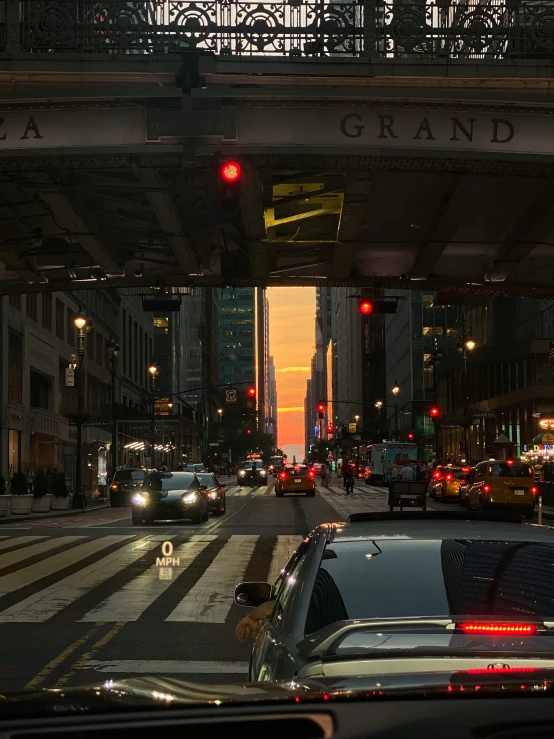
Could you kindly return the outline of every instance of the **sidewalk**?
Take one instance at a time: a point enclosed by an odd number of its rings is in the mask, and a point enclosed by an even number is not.
[[[66,516],[73,516],[83,514],[105,508],[110,507],[106,499],[100,499],[96,498],[91,501],[87,499],[88,504],[87,508],[81,509],[75,509],[69,508],[68,510],[43,512],[44,513],[35,513],[18,515],[9,513],[5,516],[0,518],[0,527],[5,523],[22,522],[26,522],[44,519]]]

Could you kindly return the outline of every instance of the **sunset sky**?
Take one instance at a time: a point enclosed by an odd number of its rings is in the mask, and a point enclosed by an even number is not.
[[[267,288],[267,297],[269,301],[270,333],[270,351],[275,361],[278,402],[278,445],[291,458],[295,454],[298,462],[304,458],[304,402],[306,390],[306,382],[310,375],[310,363],[315,349],[315,288],[283,288]]]

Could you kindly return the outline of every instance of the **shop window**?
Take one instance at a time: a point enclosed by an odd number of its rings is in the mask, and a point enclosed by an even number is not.
[[[31,293],[26,295],[26,310],[27,316],[31,318],[36,321],[38,318],[38,293]]]
[[[42,323],[43,327],[49,330],[52,330],[52,295],[48,293],[42,293]]]
[[[169,331],[169,317],[154,317],[153,322],[154,327],[163,330],[163,332],[167,334]]]
[[[52,378],[31,368],[30,373],[30,407],[35,408],[41,408],[49,411],[51,407],[52,389]]]
[[[23,402],[22,391],[22,358],[23,354],[22,347],[22,337],[10,331],[8,334],[8,401],[21,404]]]
[[[65,337],[65,304],[60,300],[56,298],[56,335],[64,340]]]

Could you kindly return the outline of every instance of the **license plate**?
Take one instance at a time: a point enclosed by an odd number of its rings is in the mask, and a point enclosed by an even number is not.
[[[300,483],[303,481],[300,479],[295,479],[295,483]]]
[[[523,489],[514,489],[515,495],[523,495],[525,494],[525,490]]]

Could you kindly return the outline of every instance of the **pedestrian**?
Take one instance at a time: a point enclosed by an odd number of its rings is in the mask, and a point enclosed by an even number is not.
[[[326,463],[322,463],[321,468],[321,473],[322,485],[327,488],[328,486],[328,471]]]

